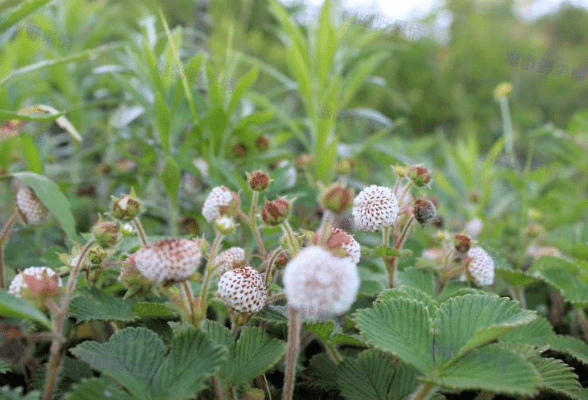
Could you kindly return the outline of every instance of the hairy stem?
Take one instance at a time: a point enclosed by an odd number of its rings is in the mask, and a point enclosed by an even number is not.
[[[409,190],[411,187],[413,183],[412,181],[409,181],[405,187],[402,193],[398,198],[399,205],[402,206],[404,203],[404,201],[403,201],[406,194]]]
[[[215,400],[226,400],[226,396],[225,396],[220,383],[220,379],[215,374],[212,379],[214,387],[215,395]]]
[[[302,324],[299,310],[291,307],[288,312],[290,312],[288,330],[288,341],[286,357],[286,368],[284,380],[284,384],[282,396],[282,400],[293,400],[295,377],[295,371],[296,363],[300,347],[300,336]]]
[[[588,342],[588,319],[582,307],[577,307],[576,309],[576,313],[579,319],[579,320],[586,342]]]
[[[292,255],[293,256],[297,253],[299,248],[298,245],[298,241],[296,237],[296,235],[288,221],[289,220],[285,220],[282,225],[281,225],[286,235],[288,244]]]
[[[5,279],[4,264],[4,260],[3,247],[9,236],[9,232],[11,228],[15,222],[18,216],[18,215],[15,211],[8,220],[4,226],[0,234],[0,288],[5,289]]]
[[[137,231],[137,233],[140,238],[143,245],[143,246],[147,246],[148,243],[147,240],[145,232],[139,219],[138,218],[134,218],[132,222],[135,227]]]
[[[411,395],[410,400],[427,400],[431,398],[438,390],[438,389],[434,384],[426,382],[427,383],[424,383],[420,384],[416,391]]]
[[[62,345],[65,341],[64,334],[64,324],[68,309],[69,303],[71,300],[78,274],[90,248],[96,243],[92,239],[81,249],[77,262],[72,271],[68,279],[64,296],[60,307],[49,307],[52,311],[53,332],[58,335],[53,339],[50,349],[50,354],[47,366],[46,379],[43,400],[52,400],[54,396],[59,372],[63,358]]]
[[[195,326],[197,326],[205,315],[207,307],[207,298],[208,288],[211,276],[216,266],[213,265],[213,261],[218,252],[219,247],[222,240],[224,236],[219,233],[218,232],[210,249],[207,262],[205,269],[205,275],[203,280],[203,284],[200,295],[199,304],[200,309],[197,317],[195,321]]]
[[[194,301],[194,294],[191,287],[189,282],[183,280],[182,285],[182,286],[185,298],[190,310],[191,322],[195,326],[197,319]]]

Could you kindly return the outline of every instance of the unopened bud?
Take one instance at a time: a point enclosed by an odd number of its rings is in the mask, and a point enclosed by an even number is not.
[[[354,164],[354,162],[352,158],[348,157],[346,158],[341,160],[337,163],[336,168],[336,172],[340,174],[346,174],[353,168]]]
[[[88,255],[88,260],[94,265],[98,265],[102,264],[102,263],[107,256],[108,254],[105,250],[98,246],[94,246],[89,250]]]
[[[268,150],[270,144],[268,138],[263,135],[261,135],[257,137],[255,141],[255,144],[258,150],[263,152],[264,151]]]
[[[255,191],[264,191],[269,186],[270,180],[268,175],[262,171],[259,170],[247,175],[247,178],[250,188]]]
[[[274,266],[279,269],[283,268],[288,262],[289,260],[289,258],[286,252],[284,251],[280,251],[280,252],[274,261]]]
[[[267,201],[264,206],[261,212],[261,216],[263,221],[268,225],[278,225],[284,221],[289,215],[291,206],[290,202],[284,198],[279,198],[272,201]]]
[[[402,249],[399,254],[400,259],[404,260],[409,258],[413,256],[413,254],[412,250],[408,249]]]
[[[473,190],[470,194],[470,201],[475,204],[476,203],[478,203],[480,199],[480,196],[478,192],[474,191]]]
[[[112,208],[112,214],[114,218],[124,221],[129,221],[139,215],[141,211],[141,203],[140,199],[133,195],[133,191],[131,194],[126,194],[122,195],[119,199],[113,198],[114,202]]]
[[[431,180],[431,175],[429,170],[425,167],[421,165],[415,165],[408,168],[408,174],[409,178],[413,181],[415,185],[420,186],[424,186],[428,184]]]
[[[306,154],[302,154],[296,158],[295,163],[297,168],[302,169],[303,169],[308,166],[312,165],[313,161],[313,157],[309,154],[305,153]]]
[[[405,177],[408,175],[408,166],[394,165],[392,168],[395,174],[400,178]]]
[[[459,253],[464,254],[468,252],[471,247],[472,241],[471,237],[467,235],[457,234],[454,238],[454,244],[455,250]]]
[[[233,146],[233,152],[236,158],[241,158],[247,155],[247,150],[246,146],[242,143],[237,143],[237,144]]]
[[[536,238],[543,230],[543,229],[540,224],[532,223],[526,227],[526,232],[528,237],[531,238]]]
[[[223,235],[229,235],[235,231],[236,225],[232,218],[225,216],[221,216],[215,220],[214,225],[216,230]]]
[[[115,222],[107,221],[99,221],[93,228],[93,232],[94,238],[99,245],[104,248],[110,248],[114,246],[118,243],[119,237],[119,230],[117,225]]]
[[[442,229],[444,225],[444,220],[443,216],[439,215],[438,215],[432,219],[431,223],[434,227],[438,229]]]
[[[354,197],[354,192],[352,188],[349,188],[342,184],[336,183],[329,186],[323,190],[320,196],[319,201],[322,207],[335,213],[338,214],[344,213],[350,209],[353,203]]]
[[[130,223],[127,223],[123,225],[122,226],[120,230],[121,230],[123,236],[126,237],[131,237],[135,235],[136,233],[134,226]]]
[[[425,199],[418,199],[415,201],[415,205],[413,209],[413,213],[417,221],[422,225],[423,225],[429,222],[434,218],[436,211],[435,206],[432,201]]]

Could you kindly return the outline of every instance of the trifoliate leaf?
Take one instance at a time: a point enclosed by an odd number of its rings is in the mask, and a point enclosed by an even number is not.
[[[379,349],[394,355],[421,371],[427,371],[433,366],[433,358],[430,350],[433,338],[430,314],[427,308],[422,302],[409,299],[391,299],[375,304],[373,308],[360,310],[355,316],[356,323],[366,342]]]
[[[132,310],[132,305],[127,301],[95,289],[92,289],[74,297],[69,306],[69,310],[72,315],[77,318],[78,322],[82,322],[90,320],[123,321],[131,321],[139,318]]]
[[[434,273],[431,271],[413,268],[406,268],[406,269],[398,271],[395,284],[399,287],[404,286],[408,286],[422,291],[432,297],[436,297],[436,282]]]
[[[505,334],[499,339],[503,342],[526,343],[539,347],[547,345],[550,339],[556,336],[550,323],[543,317],[537,316],[535,320],[528,324],[520,326]]]
[[[560,352],[568,354],[577,360],[581,362],[586,365],[588,365],[588,344],[585,342],[574,337],[561,335],[557,335],[549,340],[549,347],[554,350]]]

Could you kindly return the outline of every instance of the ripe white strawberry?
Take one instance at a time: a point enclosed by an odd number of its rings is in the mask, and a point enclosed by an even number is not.
[[[396,220],[399,210],[398,202],[392,190],[386,187],[371,185],[360,192],[354,200],[353,205],[352,214],[357,228],[366,231],[375,231],[387,227],[392,226]]]
[[[45,308],[45,301],[50,298],[57,299],[61,293],[62,281],[55,271],[47,267],[29,267],[15,276],[12,281],[9,287],[9,293],[18,297],[22,297],[28,299],[41,308]]]
[[[48,210],[41,202],[31,188],[27,187],[23,187],[17,191],[16,202],[17,211],[22,221],[26,225],[39,225],[43,224],[48,214]]]
[[[222,215],[228,215],[230,216],[236,213],[239,202],[239,198],[237,194],[224,186],[214,187],[204,202],[202,213],[206,220],[210,223]]]
[[[202,252],[199,244],[196,240],[180,239],[163,239],[149,244],[141,248],[136,252],[128,257],[128,262],[137,269],[140,273],[151,281],[156,283],[181,281],[186,279],[195,272],[202,258]]]
[[[251,267],[247,266],[242,266],[226,271],[221,277],[218,286],[217,295],[225,301],[228,306],[240,312],[256,312],[260,310],[264,307],[267,296],[267,290],[262,276],[258,271]]]
[[[236,268],[242,266],[246,263],[246,258],[244,249],[239,247],[232,247],[222,252],[216,256],[213,262],[213,265],[218,265],[216,272],[220,275],[231,269]]]
[[[492,284],[494,279],[494,262],[491,256],[484,250],[481,247],[477,246],[472,248],[467,252],[466,263],[466,271],[470,278],[476,282],[479,286],[487,286]]]

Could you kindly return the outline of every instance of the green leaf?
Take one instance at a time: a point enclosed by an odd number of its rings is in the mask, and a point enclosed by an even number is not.
[[[227,112],[230,116],[237,106],[238,102],[247,90],[257,79],[259,71],[258,67],[254,67],[249,70],[249,72],[239,79],[234,89],[228,106]]]
[[[528,324],[518,327],[503,335],[500,339],[502,342],[523,343],[527,343],[539,347],[547,345],[550,340],[556,336],[550,323],[543,317],[537,316],[535,320]]]
[[[11,369],[11,368],[10,364],[6,361],[2,359],[0,359],[0,374],[3,374],[10,371]]]
[[[338,367],[326,353],[319,353],[312,357],[309,364],[309,372],[313,377],[313,381],[315,384],[328,391],[338,390],[338,383],[337,381],[339,376],[338,371]]]
[[[505,281],[507,284],[516,288],[523,288],[528,286],[538,281],[538,279],[522,271],[515,270],[499,269],[495,269],[495,276]]]
[[[222,367],[222,375],[234,385],[245,383],[251,380],[265,372],[274,366],[282,357],[284,353],[286,344],[282,341],[271,337],[261,328],[248,327],[243,330],[239,339],[235,342],[229,330],[223,326],[215,322],[209,321],[203,321],[202,326],[207,335],[213,342],[223,346],[229,350],[229,354],[228,358]]]
[[[156,303],[144,301],[133,304],[132,312],[136,314],[142,318],[172,318],[176,316],[176,314],[173,309],[171,303]]]
[[[3,290],[0,290],[0,315],[9,316],[26,319],[30,319],[39,322],[47,328],[51,329],[51,323],[47,317],[38,309],[26,300],[15,296]]]
[[[226,351],[222,346],[214,345],[204,332],[187,326],[183,326],[175,330],[169,355],[163,361],[151,385],[155,394],[153,398],[159,400],[182,400],[192,398],[203,388],[206,380],[219,369],[226,356]]]
[[[23,387],[13,388],[9,386],[0,387],[0,400],[39,400],[41,396],[40,392],[36,390],[30,392],[25,395],[22,394]]]
[[[169,109],[162,95],[157,91],[155,95],[154,107],[154,111],[155,123],[160,141],[163,149],[167,155],[170,155],[170,134],[171,118]]]
[[[462,296],[468,294],[485,294],[482,290],[468,287],[466,283],[457,281],[451,281],[446,284],[441,292],[437,297],[437,302],[442,303],[448,300],[453,297]]]
[[[583,341],[573,337],[561,335],[558,335],[550,339],[549,343],[549,347],[553,350],[564,353],[568,354],[577,360],[586,365],[588,365],[588,345]]]
[[[241,131],[253,125],[260,125],[269,121],[275,116],[274,112],[270,111],[260,112],[253,113],[242,118],[237,124],[234,129],[236,132]]]
[[[368,350],[363,352],[356,358],[347,358],[338,366],[338,383],[341,390],[341,395],[349,400],[387,400],[395,372],[395,365],[388,356],[374,350]]]
[[[137,398],[146,399],[152,399],[151,392],[151,383],[163,361],[165,350],[164,344],[156,333],[148,329],[131,327],[118,331],[105,343],[100,343],[93,341],[85,341],[69,351],[78,358],[88,363],[91,367],[100,371],[124,387]]]
[[[403,298],[417,300],[423,303],[427,307],[429,312],[432,316],[436,316],[438,306],[434,299],[426,293],[418,289],[408,286],[402,286],[401,289],[397,289],[397,288],[385,290],[378,296],[376,301],[385,301],[389,299],[398,298]]]
[[[180,168],[175,160],[170,156],[168,156],[160,174],[160,178],[165,188],[167,193],[171,200],[173,204],[177,204],[178,192],[180,184],[181,178],[181,172]]]
[[[308,323],[304,323],[304,329],[314,334],[322,340],[326,342],[329,341],[330,337],[333,332],[335,325],[333,321],[320,321],[322,322]]]
[[[522,395],[534,395],[540,383],[540,377],[533,365],[519,355],[497,346],[485,346],[468,353],[447,367],[440,370],[438,377],[432,376],[433,382],[451,390],[482,390],[500,393]]]
[[[43,164],[41,158],[33,140],[32,136],[28,135],[20,135],[21,146],[23,151],[24,156],[26,160],[28,170],[34,173],[41,174],[43,173]]]
[[[23,75],[46,68],[80,60],[91,57],[103,52],[116,49],[123,46],[120,44],[116,44],[114,45],[105,45],[94,48],[93,49],[85,50],[79,53],[75,53],[64,57],[50,60],[44,60],[18,69],[12,70],[10,74],[0,80],[0,87],[4,86],[12,80]]]
[[[117,321],[133,321],[139,317],[133,313],[131,304],[129,302],[101,291],[94,289],[73,298],[69,306],[69,310],[72,315],[77,318],[78,322],[82,322],[92,320]]]
[[[540,389],[564,395],[574,399],[579,399],[581,387],[577,376],[570,367],[561,360],[550,358],[545,358],[538,356],[533,356],[528,359],[534,366],[541,378]]]
[[[248,327],[243,330],[240,337],[236,343],[234,357],[229,366],[229,376],[232,383],[236,385],[248,382],[273,367],[282,357],[286,348],[286,343],[276,338],[272,338],[266,333],[264,329],[256,327]]]
[[[45,177],[31,172],[15,172],[10,175],[20,180],[32,189],[40,200],[51,212],[58,220],[68,237],[74,242],[78,241],[78,236],[75,227],[75,220],[70,210],[71,206],[67,198],[59,189],[56,183]]]
[[[408,286],[422,291],[432,297],[436,297],[436,282],[434,273],[430,271],[413,268],[408,268],[398,271],[395,282],[397,286]]]
[[[75,400],[98,399],[127,400],[132,400],[133,398],[123,392],[114,385],[102,378],[83,379],[81,383],[77,383],[72,386],[73,390],[65,395],[64,400]]]
[[[537,275],[546,282],[557,289],[566,300],[571,303],[583,307],[588,307],[588,285],[585,283],[577,279],[569,272],[565,269],[561,268],[548,268],[538,271]]]
[[[456,356],[458,357],[471,350],[488,343],[519,326],[530,323],[536,316],[535,312],[520,309],[517,303],[507,298],[483,295],[466,295],[450,299],[441,305],[439,312],[438,332],[435,341],[435,354],[437,363],[447,360]]]
[[[0,16],[0,33],[6,31],[10,26],[22,20],[29,15],[33,13],[43,6],[53,0],[25,0],[20,2],[15,6],[4,12]]]
[[[433,364],[433,358],[431,352],[432,341],[433,337],[429,311],[423,303],[415,300],[407,299],[392,299],[375,304],[373,308],[360,310],[355,315],[355,321],[366,342],[381,350],[395,355],[403,361],[424,372],[429,370]]]

